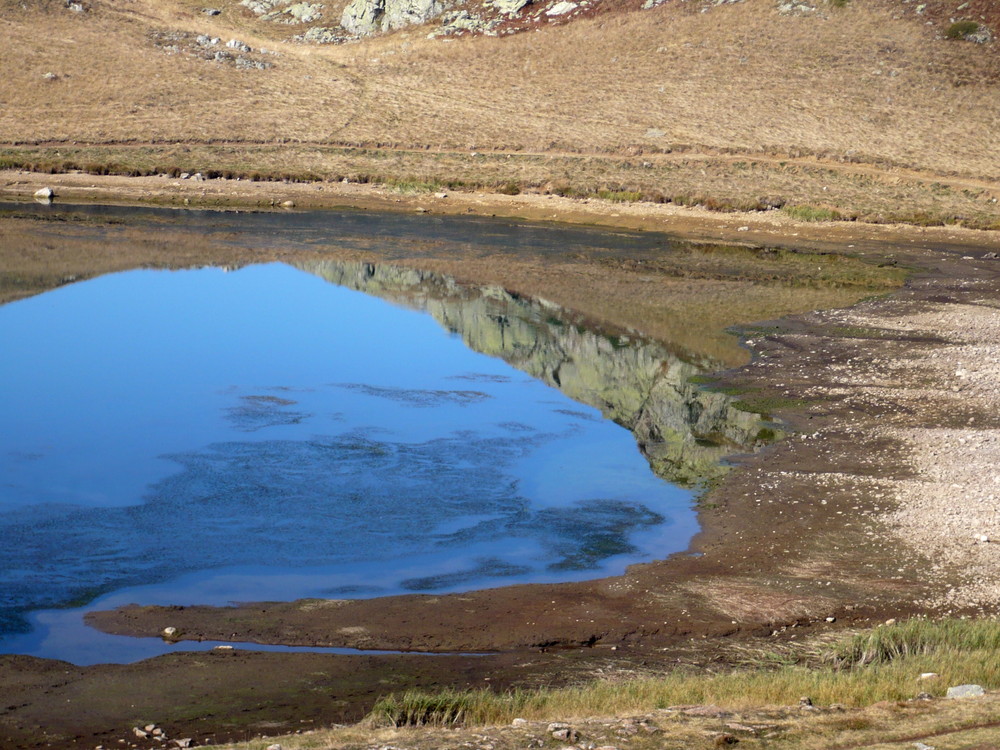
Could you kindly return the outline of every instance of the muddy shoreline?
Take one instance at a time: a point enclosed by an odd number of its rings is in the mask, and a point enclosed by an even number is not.
[[[687,236],[823,248],[842,247],[875,261],[920,267],[906,287],[889,298],[864,301],[850,311],[815,312],[757,325],[746,331],[754,362],[719,375],[718,386],[738,388],[746,400],[791,425],[797,434],[743,461],[700,504],[702,530],[687,553],[631,568],[624,576],[572,584],[520,586],[442,596],[408,596],[356,601],[253,604],[234,608],[133,608],[91,615],[90,625],[122,635],[156,635],[169,625],[183,638],[433,652],[497,652],[487,657],[435,656],[334,657],[312,654],[282,655],[245,652],[170,655],[132,665],[81,667],[20,657],[0,657],[0,747],[89,747],[122,739],[135,724],[159,722],[175,737],[236,739],[358,719],[378,694],[408,687],[561,684],[596,674],[723,662],[726,643],[761,637],[782,638],[936,610],[934,597],[963,582],[960,567],[929,574],[928,558],[901,537],[889,517],[906,504],[905,486],[919,479],[921,469],[903,435],[948,425],[995,430],[998,418],[989,401],[973,393],[959,400],[942,374],[920,366],[932,354],[946,349],[955,331],[896,323],[955,305],[980,305],[983,316],[996,315],[981,299],[998,299],[1000,261],[984,257],[996,247],[991,233],[893,227],[788,225],[769,216],[714,216],[631,213],[622,206],[561,205],[566,199],[521,196],[523,204],[473,197],[439,199],[430,210],[479,210],[544,218],[669,231]],[[77,176],[59,176],[68,196],[92,189],[94,200],[157,200],[142,183],[83,176],[97,190],[76,185]],[[0,195],[20,196],[54,180],[22,175]],[[949,611],[976,612],[978,601],[949,602]],[[434,199],[405,197],[404,211]],[[398,198],[368,195],[374,209]],[[294,191],[274,197],[310,205]],[[229,199],[246,201],[242,185]]]

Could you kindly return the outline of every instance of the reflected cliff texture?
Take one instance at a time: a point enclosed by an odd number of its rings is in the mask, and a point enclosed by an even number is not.
[[[605,332],[586,326],[570,312],[544,300],[521,297],[496,286],[466,286],[440,274],[384,264],[319,261],[296,263],[298,267],[333,283],[428,313],[473,350],[502,358],[505,362],[558,389],[574,400],[596,408],[607,418],[629,429],[656,474],[680,486],[693,487],[720,474],[726,456],[755,449],[763,436],[773,438],[772,428],[756,414],[736,409],[730,396],[705,390],[690,381],[692,377],[717,368],[712,362],[686,362],[659,344],[627,332]]]

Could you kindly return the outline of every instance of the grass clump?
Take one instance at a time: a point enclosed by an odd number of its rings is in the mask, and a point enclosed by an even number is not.
[[[949,619],[937,621],[920,618],[914,618],[859,634],[838,645],[831,654],[832,661],[840,667],[854,668],[861,666],[887,664],[896,660],[942,652],[946,653],[965,654],[980,652],[1000,653],[1000,623],[996,620]]]
[[[597,197],[601,199],[613,202],[640,202],[643,198],[643,193],[637,191],[617,190],[607,190],[603,189],[597,191]]]
[[[945,35],[947,39],[956,40],[963,39],[967,36],[973,34],[979,30],[979,25],[976,21],[962,20],[951,24],[946,31]]]
[[[842,221],[845,217],[839,211],[823,207],[819,207],[808,205],[791,205],[789,206],[784,206],[780,209],[793,218],[802,221],[812,222],[821,221]]]

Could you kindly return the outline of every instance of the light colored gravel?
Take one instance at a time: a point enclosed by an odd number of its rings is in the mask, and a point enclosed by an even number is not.
[[[891,317],[868,316],[858,310],[843,313],[845,323],[931,335],[945,340],[947,344],[915,345],[912,357],[904,361],[881,361],[874,356],[870,365],[892,380],[894,376],[922,386],[894,391],[893,397],[913,416],[874,428],[882,434],[900,440],[906,449],[900,459],[910,465],[914,477],[892,481],[896,504],[882,518],[900,541],[927,559],[929,579],[939,583],[938,593],[922,604],[944,610],[973,607],[989,610],[1000,605],[1000,432],[995,415],[1000,414],[1000,312],[994,299],[984,298],[965,304],[899,302],[882,311]],[[891,395],[880,382],[875,398]]]

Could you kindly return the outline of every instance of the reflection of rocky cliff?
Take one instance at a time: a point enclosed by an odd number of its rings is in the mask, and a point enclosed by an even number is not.
[[[631,430],[656,474],[680,485],[693,485],[717,473],[725,455],[753,449],[763,425],[758,415],[734,409],[731,397],[701,389],[688,381],[706,369],[677,358],[660,345],[630,335],[601,333],[581,325],[572,313],[543,300],[523,298],[496,287],[463,286],[440,274],[387,265],[317,261],[296,264],[330,282],[428,312],[475,351],[500,357],[513,366],[556,387],[572,399],[599,409],[604,416]]]

